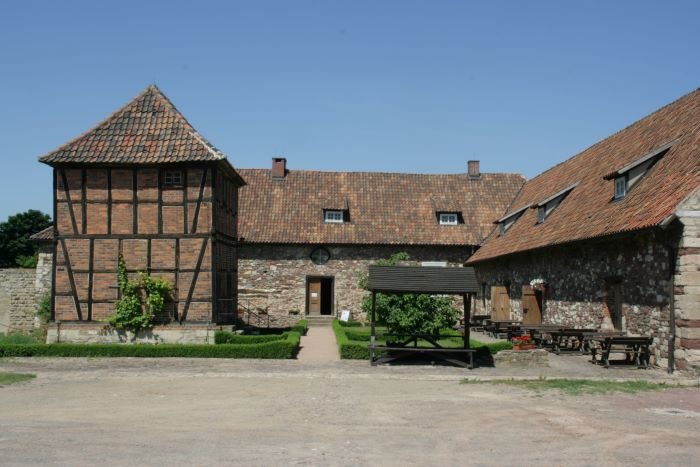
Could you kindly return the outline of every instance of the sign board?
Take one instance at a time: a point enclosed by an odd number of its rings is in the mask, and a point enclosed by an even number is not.
[[[342,310],[341,313],[340,320],[345,322],[349,321],[350,317],[350,311],[348,310]]]

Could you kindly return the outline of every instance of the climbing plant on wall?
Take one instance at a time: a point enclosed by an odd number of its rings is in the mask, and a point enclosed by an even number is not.
[[[118,263],[117,280],[121,298],[115,304],[115,313],[108,318],[109,323],[116,328],[135,332],[153,327],[154,316],[163,311],[167,300],[170,296],[172,290],[170,284],[164,279],[155,279],[143,272],[139,272],[136,280],[129,279],[123,257],[119,255]]]

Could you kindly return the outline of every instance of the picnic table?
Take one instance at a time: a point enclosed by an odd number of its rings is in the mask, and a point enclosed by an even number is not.
[[[548,333],[551,337],[552,345],[552,349],[555,354],[560,355],[562,351],[583,353],[587,350],[588,344],[586,337],[591,336],[600,332],[598,329],[564,328],[551,331]]]
[[[472,331],[483,331],[485,323],[490,317],[490,315],[472,315],[469,325]]]
[[[417,355],[429,355],[456,365],[470,369],[474,369],[473,356],[475,349],[456,347],[444,347],[438,343],[438,339],[456,336],[436,336],[420,334],[385,334],[386,345],[380,345],[373,341],[369,344],[371,365],[375,366],[378,364],[391,362],[404,358]]]
[[[589,336],[588,340],[597,344],[600,348],[600,354],[598,359],[598,350],[594,344],[590,346],[593,364],[602,364],[605,368],[609,368],[611,363],[610,358],[610,353],[625,353],[625,359],[613,361],[617,363],[636,364],[638,368],[647,369],[650,363],[650,352],[649,347],[653,342],[653,337],[619,336],[600,335],[596,336]]]
[[[519,331],[510,331],[509,339],[517,335],[529,335],[532,341],[536,344],[538,348],[543,348],[552,346],[552,339],[550,333],[564,328],[560,325],[556,324],[522,324]]]
[[[486,319],[484,326],[484,330],[491,334],[495,338],[507,338],[509,331],[514,331],[520,328],[522,321],[510,320],[496,320]]]

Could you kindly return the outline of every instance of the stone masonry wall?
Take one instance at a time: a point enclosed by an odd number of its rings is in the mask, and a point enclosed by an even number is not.
[[[674,280],[674,308],[676,319],[675,359],[677,368],[692,371],[700,375],[700,188],[683,203],[677,213],[678,218],[683,226],[683,234],[679,243],[678,260]]]
[[[359,272],[366,272],[368,265],[399,252],[406,252],[417,265],[424,261],[444,261],[452,265],[462,265],[471,253],[471,247],[369,246],[325,246],[332,256],[326,264],[316,265],[310,260],[310,254],[318,246],[312,245],[282,245],[242,244],[239,251],[239,304],[253,309],[258,308],[267,309],[273,324],[283,325],[303,317],[306,309],[306,280],[308,276],[332,276],[334,280],[334,298],[333,313],[348,309],[355,318],[360,317],[362,298],[366,292],[357,286]],[[289,312],[299,312],[298,316]]]
[[[612,328],[612,321],[606,302],[607,288],[610,281],[620,282],[622,291],[622,329],[631,335],[655,336],[653,351],[657,365],[667,365],[670,316],[670,282],[671,276],[669,251],[664,243],[672,241],[673,231],[657,231],[629,235],[616,240],[581,242],[577,244],[549,248],[476,264],[477,274],[481,282],[486,284],[487,295],[484,300],[486,310],[490,310],[490,286],[495,285],[509,285],[513,319],[522,319],[522,287],[535,278],[544,278],[548,285],[544,295],[542,315],[542,323],[552,323],[584,328]]]
[[[37,298],[35,287],[35,281],[36,273],[34,269],[0,269],[0,333],[19,332],[28,332],[33,329]]]

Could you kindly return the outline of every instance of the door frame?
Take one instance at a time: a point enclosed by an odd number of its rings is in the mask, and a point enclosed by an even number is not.
[[[310,280],[319,279],[322,281],[324,279],[331,279],[330,294],[330,314],[325,316],[334,316],[335,296],[335,277],[332,275],[307,275],[305,278],[305,316],[309,316],[309,284]],[[321,282],[321,293],[323,294],[323,282]],[[323,295],[322,295],[320,300],[323,300]],[[320,315],[323,316],[322,310]]]

